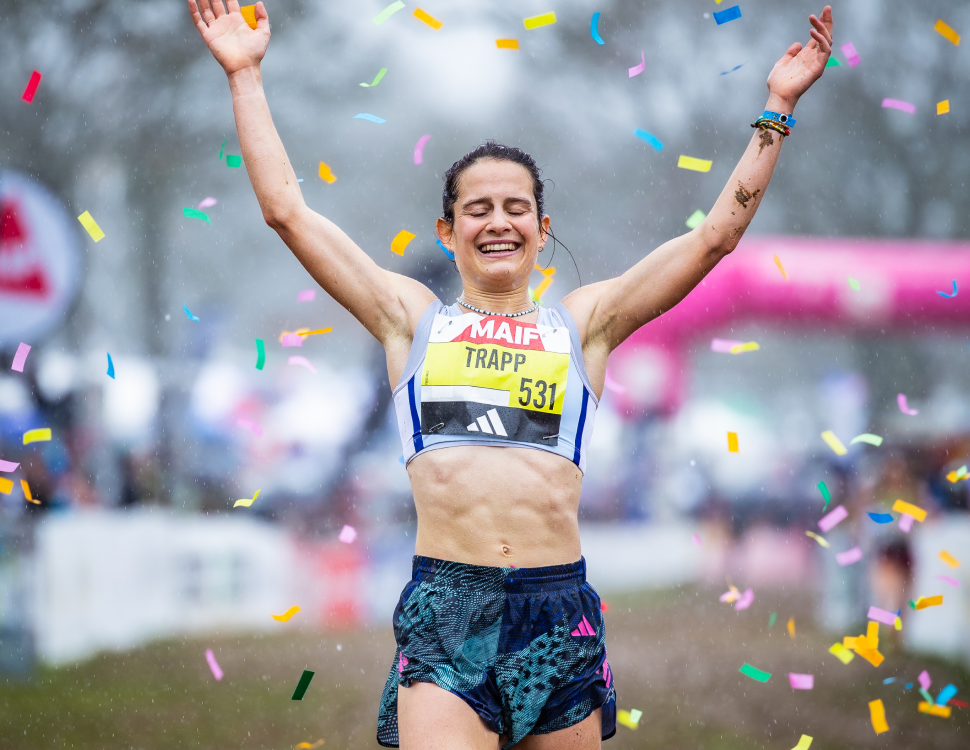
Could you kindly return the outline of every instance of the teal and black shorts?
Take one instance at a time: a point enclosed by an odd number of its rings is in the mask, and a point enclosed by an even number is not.
[[[508,740],[502,750],[508,749],[528,735],[549,733],[577,724],[597,709],[602,708],[602,738],[615,735],[616,721],[615,688],[606,656],[605,631],[599,596],[586,581],[585,559],[572,564],[526,569],[485,567],[414,556],[412,578],[403,591],[393,619],[397,650],[381,700],[376,738],[383,747],[398,747],[397,697],[399,684],[407,687],[416,682],[431,682],[463,699],[491,730]]]

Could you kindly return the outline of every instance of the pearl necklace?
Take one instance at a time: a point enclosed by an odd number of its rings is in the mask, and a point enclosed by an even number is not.
[[[517,318],[531,313],[539,308],[539,303],[535,302],[533,306],[529,309],[521,312],[511,314],[490,312],[476,307],[465,302],[459,297],[455,299],[458,304],[479,314],[487,316],[500,316],[510,318]]]

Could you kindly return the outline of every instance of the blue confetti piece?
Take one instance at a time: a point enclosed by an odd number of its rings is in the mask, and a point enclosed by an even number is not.
[[[896,681],[896,677],[890,677],[883,680],[883,684],[886,685],[886,684],[890,684]]]
[[[355,115],[353,119],[360,119],[369,121],[378,124],[382,124],[387,121],[375,115],[368,113],[360,113]]]
[[[719,76],[724,76],[734,72],[741,68],[746,63],[742,63],[742,64],[736,66],[730,70],[729,71],[725,71],[720,73]]]
[[[600,16],[600,12],[595,12],[592,16],[590,31],[592,37],[595,42],[600,45],[604,45],[605,43],[598,31],[598,21]]]
[[[107,371],[107,375],[113,379],[115,379],[115,370],[112,358],[110,354],[111,353],[107,353],[108,367]]]
[[[399,456],[398,460],[401,465],[404,466],[406,465],[405,461],[403,456]]]
[[[455,258],[454,253],[448,250],[446,246],[439,239],[435,241],[439,247],[450,260],[454,260]]]
[[[717,24],[720,25],[741,18],[741,12],[739,6],[733,6],[722,11],[714,12],[713,16]]]
[[[871,512],[867,514],[875,523],[884,524],[891,523],[893,520],[893,516],[888,513],[873,513]]]
[[[662,150],[663,146],[662,142],[650,133],[642,129],[638,128],[633,132],[635,136],[643,140],[652,146],[658,152]]]
[[[937,294],[943,297],[948,298],[952,298],[957,296],[957,281],[953,279],[953,290],[952,294],[948,294],[943,292],[937,292]]]
[[[947,704],[947,702],[957,694],[958,690],[956,686],[952,684],[949,684],[940,691],[936,700],[936,705],[943,706]]]
[[[183,307],[185,312],[187,316],[190,321],[200,321],[200,318],[192,314],[187,307],[187,306],[184,302]]]

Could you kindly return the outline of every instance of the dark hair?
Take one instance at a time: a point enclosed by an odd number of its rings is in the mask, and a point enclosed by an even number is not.
[[[523,166],[530,174],[537,211],[537,218],[540,223],[544,213],[543,183],[540,170],[532,156],[517,147],[511,147],[489,140],[464,156],[450,167],[444,175],[444,186],[442,195],[443,217],[449,223],[454,224],[454,206],[458,198],[459,182],[462,175],[468,168],[480,161],[488,159],[511,162]]]

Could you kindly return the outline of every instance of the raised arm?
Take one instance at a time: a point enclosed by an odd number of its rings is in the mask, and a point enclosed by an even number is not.
[[[417,320],[434,296],[425,286],[404,276],[383,270],[338,227],[306,206],[294,171],[273,123],[261,82],[260,65],[270,39],[269,19],[262,2],[255,5],[256,29],[251,29],[242,15],[237,0],[229,0],[224,8],[222,0],[187,0],[196,26],[213,55],[226,72],[230,86],[237,129],[244,161],[266,223],[275,230],[314,279],[386,346],[396,343],[407,344]]]
[[[778,158],[784,136],[771,130],[756,129],[745,152],[708,216],[696,229],[657,248],[620,277],[581,288],[567,296],[564,302],[580,326],[584,340],[584,349],[589,353],[597,352],[604,357],[636,330],[680,302],[720,261],[736,247],[762,200]],[[766,110],[790,115],[801,95],[822,75],[831,51],[832,37],[832,11],[827,5],[819,18],[810,15],[812,40],[805,47],[795,42],[775,65],[768,78],[769,95]]]

